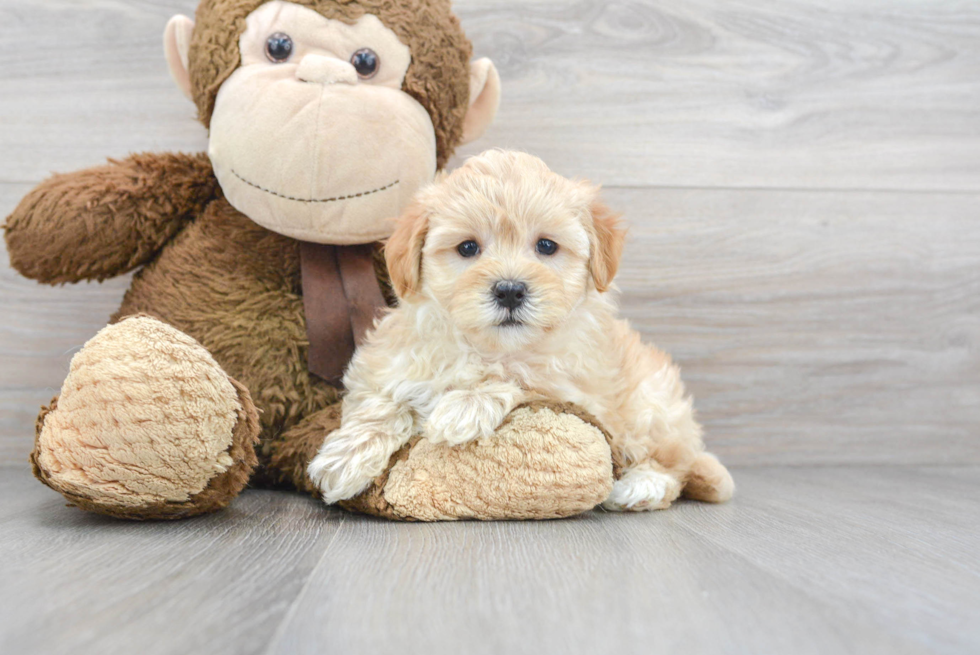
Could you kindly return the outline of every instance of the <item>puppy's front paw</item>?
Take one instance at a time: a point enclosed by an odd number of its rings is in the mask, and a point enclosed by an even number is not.
[[[436,405],[427,422],[424,433],[427,439],[434,443],[444,442],[454,446],[493,435],[506,416],[504,404],[485,392],[470,390],[455,390],[446,393]]]
[[[644,469],[634,469],[628,471],[618,480],[614,484],[609,497],[603,504],[604,509],[615,511],[643,511],[665,509],[679,496],[682,488],[680,482],[674,477],[668,474]]]
[[[347,438],[338,431],[328,436],[316,457],[310,463],[307,470],[308,476],[322,493],[322,498],[328,505],[354,497],[368,487],[376,475],[363,459],[362,453],[357,449],[350,446],[351,440]]]

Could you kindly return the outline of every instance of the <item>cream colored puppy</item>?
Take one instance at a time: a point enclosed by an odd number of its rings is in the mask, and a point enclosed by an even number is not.
[[[707,501],[723,502],[732,496],[733,483],[726,469],[705,448],[678,370],[666,354],[644,343],[625,321],[616,318],[617,307],[609,291],[618,266],[624,237],[617,218],[600,202],[596,186],[561,178],[534,156],[494,150],[473,159],[419,193],[386,246],[387,263],[401,304],[384,317],[357,352],[345,376],[342,426],[328,436],[308,470],[328,504],[355,496],[386,468],[391,455],[416,434],[451,445],[492,437],[504,418],[520,404],[539,397],[575,403],[593,414],[611,434],[614,459],[624,467],[605,506],[612,510],[666,509],[680,494]]]

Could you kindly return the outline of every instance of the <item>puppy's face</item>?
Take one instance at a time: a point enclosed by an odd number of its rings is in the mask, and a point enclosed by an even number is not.
[[[527,347],[563,323],[589,291],[606,291],[616,272],[624,238],[617,219],[598,200],[595,186],[572,182],[551,172],[540,160],[525,154],[493,151],[473,159],[420,194],[414,206],[403,216],[386,249],[389,269],[396,290],[405,302],[433,301],[447,312],[452,322],[473,341],[486,348],[507,351]]]

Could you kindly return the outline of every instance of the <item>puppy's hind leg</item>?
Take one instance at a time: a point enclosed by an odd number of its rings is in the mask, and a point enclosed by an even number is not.
[[[734,493],[735,486],[731,475],[724,465],[713,454],[706,452],[701,452],[693,462],[683,490],[684,497],[705,502],[722,503],[731,499]]]
[[[603,506],[612,511],[643,511],[665,509],[681,494],[687,472],[701,449],[701,428],[694,419],[692,401],[686,398],[677,367],[670,365],[665,355],[660,354],[660,359],[651,355],[645,364],[653,373],[644,377],[636,386],[625,411],[628,421],[626,434],[613,443],[613,454],[624,469]],[[648,354],[656,355],[657,351],[649,350]]]
[[[611,511],[643,511],[667,509],[681,493],[683,486],[680,480],[655,461],[650,460],[626,470],[619,479],[615,481],[609,497],[603,504],[604,508]]]

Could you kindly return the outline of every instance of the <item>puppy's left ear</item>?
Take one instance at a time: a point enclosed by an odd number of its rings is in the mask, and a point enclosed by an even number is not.
[[[400,298],[406,298],[418,293],[421,287],[422,250],[428,228],[428,214],[422,205],[416,203],[410,206],[398,220],[396,229],[385,245],[384,251],[388,270],[394,290]]]
[[[590,212],[592,217],[590,265],[590,269],[596,288],[600,292],[607,291],[616,275],[620,262],[624,246],[626,231],[622,226],[621,215],[612,210],[597,197],[590,205]]]

